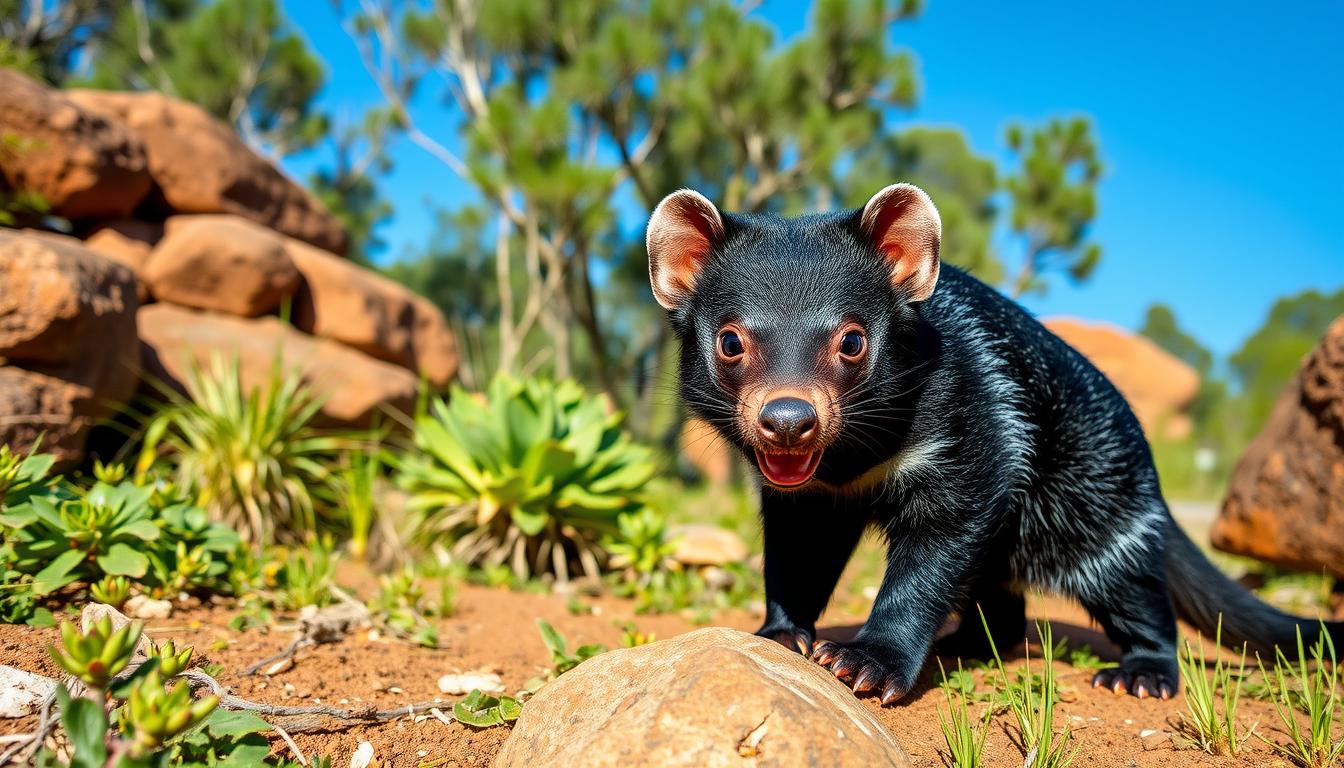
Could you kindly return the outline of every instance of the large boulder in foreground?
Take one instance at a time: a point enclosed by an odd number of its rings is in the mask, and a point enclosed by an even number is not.
[[[330,341],[308,337],[274,317],[244,319],[213,313],[199,312],[166,304],[155,304],[140,308],[139,323],[146,375],[181,390],[190,378],[193,365],[208,371],[216,359],[226,363],[238,362],[243,386],[250,388],[263,385],[270,376],[278,353],[282,370],[298,376],[326,399],[320,411],[326,425],[366,427],[385,411],[412,412],[419,382],[413,373]]]
[[[143,144],[117,120],[84,108],[59,91],[51,89],[15,71],[0,68],[0,91],[4,100],[0,112],[0,191],[27,190],[38,194],[50,207],[50,213],[72,219],[125,216],[133,211],[151,189],[151,182]]]
[[[244,317],[255,317],[275,311],[284,299],[293,295],[300,285],[301,276],[286,251],[282,236],[245,218],[228,215],[188,215],[171,217],[167,222],[164,236],[145,261],[140,273],[155,298],[188,307],[218,311]]]
[[[1129,403],[1149,437],[1179,439],[1188,435],[1192,427],[1188,411],[1199,390],[1200,378],[1194,368],[1144,337],[1111,325],[1061,317],[1042,320],[1046,327],[1083,355],[1107,376]]]
[[[796,766],[910,766],[906,753],[849,689],[816,664],[770,640],[723,628],[708,628],[648,645],[608,652],[587,661],[553,681],[530,700],[493,765],[497,768],[658,765],[708,767],[753,765]]]
[[[150,197],[162,213],[228,213],[242,216],[332,252],[345,253],[348,238],[341,223],[310,194],[250,149],[229,127],[195,105],[152,92],[119,92],[75,89],[67,92],[70,99],[80,106],[124,122],[143,142],[158,198]]]
[[[1319,345],[1309,354],[1293,381],[1282,392],[1264,428],[1251,443],[1236,465],[1227,495],[1211,534],[1214,546],[1224,551],[1257,558],[1283,567],[1314,572],[1326,571],[1344,579],[1344,315],[1332,322]]]
[[[335,340],[379,359],[394,363],[423,375],[434,387],[444,387],[454,379],[458,363],[455,339],[443,315],[432,303],[393,280],[300,242],[290,241],[287,249],[304,280],[292,306],[295,326],[314,335]]]
[[[80,460],[89,429],[100,419],[112,413],[134,393],[138,380],[138,347],[135,316],[138,305],[135,277],[129,269],[82,246],[78,240],[54,234],[0,230],[0,442],[24,451],[41,436],[43,449],[53,453],[62,464]]]

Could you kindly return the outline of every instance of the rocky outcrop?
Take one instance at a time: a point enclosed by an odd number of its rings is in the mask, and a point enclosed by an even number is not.
[[[1199,375],[1192,367],[1164,350],[1148,339],[1113,326],[1067,318],[1050,318],[1042,321],[1046,327],[1086,357],[1107,376],[1125,397],[1149,436],[1179,439],[1188,435],[1193,428],[1187,412],[1198,392],[1200,384]]]
[[[218,311],[244,317],[256,317],[276,310],[283,299],[292,296],[300,285],[300,274],[286,251],[283,237],[247,219],[226,215],[176,216],[168,220],[164,236],[145,261],[140,273],[155,298],[183,306]]]
[[[226,213],[245,217],[278,231],[336,253],[345,253],[348,238],[338,219],[328,212],[314,197],[253,151],[227,126],[197,106],[156,93],[71,90],[67,98],[86,110],[121,122],[143,142],[155,190],[147,204],[164,216],[174,213]]]
[[[1307,358],[1292,381],[1281,394],[1267,422],[1237,463],[1226,498],[1212,532],[1213,545],[1224,551],[1249,556],[1288,568],[1314,572],[1326,571],[1344,579],[1344,315],[1330,325],[1320,343]]]
[[[221,314],[194,311],[166,304],[154,304],[139,310],[139,328],[145,373],[184,392],[194,366],[208,371],[216,359],[226,364],[237,362],[244,388],[263,386],[270,378],[278,354],[282,372],[297,376],[323,399],[321,421],[334,426],[366,427],[387,411],[410,413],[414,406],[419,381],[413,373],[333,342],[304,335],[275,317],[244,319]]]
[[[39,195],[54,215],[75,219],[124,216],[134,210],[152,188],[144,148],[139,138],[117,121],[84,108],[59,91],[54,91],[15,71],[0,69],[0,94],[4,94],[0,115],[0,192],[27,190]]]
[[[114,411],[134,393],[138,380],[138,352],[135,318],[138,303],[135,278],[129,269],[82,246],[77,240],[56,235],[0,230],[0,362],[0,441],[25,450],[41,436],[44,450],[54,452],[60,462],[73,462],[81,457],[88,430],[98,419]]]
[[[338,341],[374,357],[420,372],[433,386],[442,387],[451,381],[456,374],[457,356],[454,338],[442,315],[434,305],[392,280],[300,242],[290,241],[287,249],[304,280],[293,306],[294,325],[309,333]]]
[[[81,460],[90,427],[126,403],[146,375],[181,389],[193,364],[237,358],[248,387],[267,381],[275,357],[325,398],[319,420],[335,426],[366,426],[388,411],[411,412],[422,380],[437,389],[455,378],[458,352],[447,321],[432,303],[377,273],[342,258],[347,236],[337,217],[200,107],[158,94],[51,89],[13,71],[0,72],[0,196],[21,191],[50,202],[52,214],[68,222],[21,218],[18,224],[59,228],[70,235],[31,229],[0,229],[0,440],[25,448],[38,438],[66,464]]]
[[[798,766],[910,766],[910,760],[900,746],[850,690],[816,664],[774,642],[730,629],[710,628],[647,645],[604,653],[583,663],[547,685],[527,703],[507,742],[492,764],[497,768],[538,768],[580,766],[678,765],[703,767],[757,765]]]

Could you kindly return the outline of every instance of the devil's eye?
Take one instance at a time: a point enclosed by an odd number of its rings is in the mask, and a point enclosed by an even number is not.
[[[856,329],[848,331],[841,336],[839,347],[839,351],[842,356],[849,358],[857,358],[862,355],[865,349],[866,341],[863,332]]]
[[[729,330],[721,333],[718,342],[720,354],[725,358],[732,359],[739,357],[744,353],[744,347],[741,338],[736,332]]]

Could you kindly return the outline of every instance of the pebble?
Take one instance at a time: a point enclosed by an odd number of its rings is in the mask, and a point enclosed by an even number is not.
[[[133,618],[148,620],[153,619],[165,619],[171,616],[173,608],[172,602],[168,600],[156,600],[143,595],[134,595],[125,604],[126,614]]]

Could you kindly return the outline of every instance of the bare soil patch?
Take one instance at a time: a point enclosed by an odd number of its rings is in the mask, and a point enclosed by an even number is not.
[[[622,638],[618,622],[634,621],[640,630],[665,638],[696,628],[686,617],[634,615],[633,602],[605,597],[584,601],[595,607],[595,613],[572,615],[563,597],[463,585],[455,615],[440,622],[440,647],[432,650],[358,631],[340,642],[299,651],[292,668],[273,676],[239,677],[238,670],[284,649],[294,636],[281,625],[268,631],[235,632],[227,626],[236,609],[226,604],[183,610],[167,620],[149,622],[146,630],[154,639],[194,645],[205,663],[220,665],[218,679],[239,697],[269,704],[391,708],[442,697],[446,713],[455,697],[440,693],[436,683],[441,674],[486,668],[498,672],[511,693],[551,663],[535,625],[539,617],[551,623],[574,645],[591,642],[617,648]],[[1217,757],[1177,745],[1170,737],[1186,706],[1183,696],[1167,702],[1122,696],[1089,688],[1090,671],[1057,664],[1064,695],[1057,718],[1076,729],[1081,750],[1075,765],[1096,768],[1215,766],[1266,767],[1280,762],[1264,744],[1253,737],[1239,757]],[[330,755],[334,766],[345,767],[360,741],[370,741],[382,766],[487,766],[509,734],[508,726],[480,730],[422,715],[369,726],[326,719],[291,734],[304,753]],[[900,704],[882,709],[872,696],[862,700],[910,753],[916,766],[941,766],[943,744],[936,714],[943,701],[935,667],[927,669],[918,689]],[[56,630],[0,625],[0,663],[55,677],[57,670],[44,649],[58,638]],[[1103,660],[1117,658],[1115,650],[1079,608],[1063,600],[1037,599],[1029,605],[1033,618],[1050,618],[1057,634],[1076,644],[1087,643]],[[995,718],[988,741],[986,766],[1018,768],[1023,759],[1009,738],[1008,715]],[[1281,736],[1271,705],[1244,697],[1242,718],[1246,727],[1258,721],[1258,731],[1273,739]],[[834,612],[826,617],[823,636],[843,638],[856,629],[862,617]],[[759,619],[746,611],[718,614],[715,624],[751,631]],[[31,730],[33,719],[0,721],[0,734]],[[275,739],[274,750],[285,751],[283,743]],[[1021,658],[1018,648],[1010,667]]]

